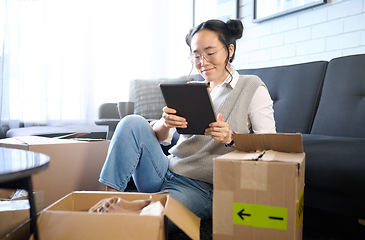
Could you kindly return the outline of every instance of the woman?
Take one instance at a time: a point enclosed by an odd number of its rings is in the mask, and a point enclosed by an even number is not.
[[[234,150],[233,133],[275,133],[275,124],[271,98],[263,82],[256,76],[240,76],[231,66],[236,50],[236,40],[242,37],[243,25],[239,20],[230,20],[226,23],[219,20],[210,20],[199,25],[189,33],[186,39],[191,51],[193,63],[208,85],[214,107],[218,114],[217,121],[210,124],[203,135],[180,135],[178,142],[170,151],[171,155],[165,157],[159,143],[167,144],[171,142],[172,136],[176,128],[186,128],[188,124],[184,118],[175,115],[176,111],[167,107],[163,108],[162,118],[150,124],[142,117],[135,115],[128,116],[122,119],[117,128],[111,141],[107,158],[101,172],[99,181],[107,186],[108,190],[124,191],[132,175],[138,191],[145,192],[165,192],[182,203],[198,216],[203,219],[212,218],[213,158]]]

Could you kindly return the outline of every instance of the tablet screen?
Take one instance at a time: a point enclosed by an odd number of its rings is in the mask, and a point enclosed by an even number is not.
[[[207,85],[204,83],[195,83],[173,84],[165,84],[161,83],[160,87],[167,106],[176,110],[177,111],[176,115],[184,117],[187,120],[188,124],[187,128],[177,128],[178,133],[183,134],[189,134],[204,135],[205,129],[209,127],[209,124],[216,121],[216,116],[212,106],[210,95],[208,91]]]

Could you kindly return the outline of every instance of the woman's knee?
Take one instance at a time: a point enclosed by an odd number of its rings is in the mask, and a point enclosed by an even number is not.
[[[135,114],[131,115],[128,115],[123,118],[122,119],[119,123],[118,125],[134,126],[137,125],[144,124],[142,125],[149,124],[147,120],[143,117],[139,115]]]
[[[121,132],[128,131],[132,131],[135,129],[148,127],[149,128],[150,126],[147,120],[143,117],[139,115],[133,114],[135,115],[128,115],[126,116],[119,122],[115,131],[115,134],[120,134]]]

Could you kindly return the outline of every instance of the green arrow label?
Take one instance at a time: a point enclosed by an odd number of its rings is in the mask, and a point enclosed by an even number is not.
[[[237,203],[233,203],[233,223],[235,224],[251,226],[256,227],[276,229],[283,230],[287,230],[287,220],[288,210],[287,208],[275,207],[266,205],[252,204]]]

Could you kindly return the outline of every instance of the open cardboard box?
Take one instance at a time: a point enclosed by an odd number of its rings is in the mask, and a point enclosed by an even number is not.
[[[81,191],[70,193],[44,210],[40,215],[38,219],[38,229],[40,239],[54,240],[63,239],[73,240],[86,239],[90,240],[109,239],[147,239],[152,240],[163,239],[167,239],[167,222],[165,216],[172,221],[192,239],[199,239],[200,229],[200,219],[186,208],[186,207],[168,195],[124,192],[98,192]],[[164,214],[158,216],[136,215],[121,213],[89,213],[88,210],[102,199],[109,198],[113,196],[117,196],[129,201],[140,199],[149,199],[151,194],[153,201],[160,201],[164,207]]]
[[[302,138],[301,134],[234,134],[236,150],[214,159],[214,183],[213,206],[213,239],[219,239],[291,239],[302,239],[302,226],[304,198],[305,154],[303,150]]]
[[[48,206],[67,194],[73,191],[83,190],[94,191],[105,190],[105,186],[98,182],[101,169],[105,161],[110,140],[99,140],[83,141],[75,139],[64,139],[33,136],[24,136],[2,139],[0,139],[0,147],[14,148],[32,151],[42,153],[48,155],[50,159],[49,167],[44,171],[42,171],[32,176],[33,189],[36,191],[44,191],[44,200],[45,206]]]
[[[24,239],[29,238],[29,232],[30,228],[28,223],[28,227],[20,234],[13,234],[20,226],[29,221],[30,217],[29,202],[27,197],[17,198],[10,197],[17,191],[15,190],[0,189],[0,240],[7,239]],[[44,191],[33,192],[36,205],[36,211],[39,212],[44,208]]]

